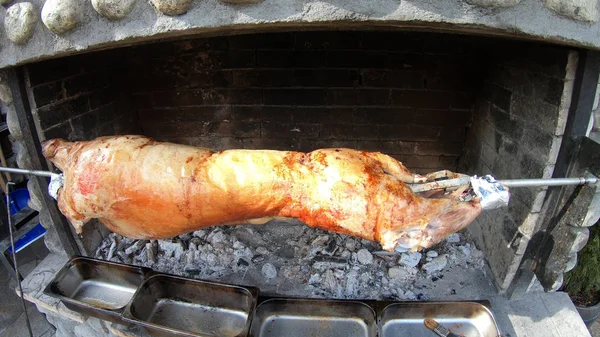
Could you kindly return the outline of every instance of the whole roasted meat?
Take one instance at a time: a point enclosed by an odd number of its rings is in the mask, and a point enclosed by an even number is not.
[[[237,150],[217,151],[156,141],[142,136],[114,136],[83,142],[70,142],[59,138],[43,143],[43,154],[65,174],[65,184],[59,191],[58,206],[79,233],[90,219],[97,218],[111,230],[127,237],[143,239],[158,239],[171,237],[209,226],[248,223],[263,223],[274,217],[295,217],[310,226],[380,242],[384,249],[402,251],[429,247],[469,224],[482,211],[478,200],[464,201],[459,200],[461,190],[438,198],[427,198],[415,195],[407,184],[426,180],[421,176],[410,172],[398,161],[384,154],[346,149],[322,149],[307,153],[288,151],[254,150]]]

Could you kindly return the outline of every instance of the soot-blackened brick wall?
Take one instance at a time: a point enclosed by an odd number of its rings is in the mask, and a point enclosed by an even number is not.
[[[459,168],[462,172],[479,175],[492,174],[499,179],[548,178],[552,175],[568,112],[576,64],[576,53],[564,48],[512,42],[514,43],[499,43],[490,49],[487,69],[481,90],[478,96],[472,126],[469,130]],[[485,212],[469,227],[480,247],[485,251],[498,286],[502,289],[508,288],[519,266],[521,259],[530,239],[540,227],[540,214],[546,193],[546,188],[513,188],[508,208]]]
[[[136,121],[137,116],[133,113],[129,103],[129,89],[119,74],[123,65],[122,51],[117,50],[76,56],[41,62],[26,66],[26,77],[31,108],[38,120],[42,139],[63,138],[71,140],[89,140],[101,136],[120,134],[141,133]],[[80,248],[85,253],[91,253],[110,231],[95,219],[83,228]]]
[[[234,148],[256,148],[309,151],[324,147],[346,147],[382,152],[392,155],[419,172],[445,168],[454,170],[463,147],[466,130],[470,124],[474,103],[474,93],[480,83],[476,44],[472,38],[447,35],[404,33],[362,32],[299,32],[294,33],[260,34],[190,40],[157,44],[132,48],[128,51],[127,80],[131,89],[133,104],[144,134],[163,140],[221,149]]]
[[[43,138],[48,139],[61,137],[73,140],[89,140],[99,136],[140,132],[134,120],[136,116],[132,113],[128,103],[129,99],[128,89],[123,88],[124,82],[119,79],[122,51],[117,50],[76,56],[41,62],[26,66],[27,80],[31,106],[34,113],[38,118]]]

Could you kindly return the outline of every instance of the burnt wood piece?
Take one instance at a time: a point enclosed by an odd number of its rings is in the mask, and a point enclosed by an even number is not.
[[[27,169],[40,170],[49,170],[47,163],[42,155],[40,142],[34,120],[26,93],[23,71],[22,67],[14,67],[6,70],[7,77],[12,96],[18,122],[23,135],[25,145],[33,166]],[[49,213],[52,223],[58,234],[59,239],[67,256],[79,255],[81,254],[69,224],[64,216],[60,213],[55,200],[50,197],[45,191],[49,183],[48,177],[32,176],[28,178],[33,181],[36,186],[42,192],[42,205]]]

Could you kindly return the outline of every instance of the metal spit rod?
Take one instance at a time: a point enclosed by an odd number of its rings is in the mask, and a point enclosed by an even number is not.
[[[38,176],[51,177],[56,173],[54,173],[47,171],[36,170],[20,169],[16,168],[2,167],[0,165],[0,172],[17,173],[15,174],[31,175]]]
[[[497,182],[509,188],[518,187],[558,186],[573,185],[595,184],[599,180],[595,177],[579,177],[577,178],[559,178],[537,179],[519,179],[497,180]],[[469,177],[460,177],[462,178],[457,178],[419,184],[411,184],[414,191],[418,192],[422,190],[437,189],[459,186],[469,183]],[[5,167],[0,166],[0,172],[6,172],[27,175],[31,175],[49,177],[57,174],[55,173],[48,171],[22,169]],[[431,185],[429,188],[419,188],[419,186],[426,186]]]
[[[505,186],[510,188],[515,187],[527,187],[550,186],[580,185],[591,184],[595,184],[599,180],[595,177],[581,177],[577,178],[560,178],[538,179],[522,179],[500,180],[496,181]]]

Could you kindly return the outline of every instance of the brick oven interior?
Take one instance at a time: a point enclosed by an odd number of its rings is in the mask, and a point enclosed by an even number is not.
[[[574,72],[574,56],[570,48],[485,37],[403,31],[301,31],[196,38],[161,42],[77,55],[25,65],[27,90],[33,113],[38,119],[41,139],[61,138],[88,140],[100,136],[123,134],[143,134],[159,140],[223,150],[237,148],[309,151],[320,148],[343,147],[386,153],[403,162],[410,169],[421,174],[446,169],[473,175],[493,174],[500,179],[551,177],[566,118]],[[536,229],[545,188],[526,188],[513,191],[509,209],[483,213],[456,241],[443,242],[411,264],[414,255],[392,256],[378,255],[379,246],[360,240],[309,228],[297,223],[211,228],[164,241],[138,242],[110,234],[98,223],[87,225],[81,239],[84,251],[101,258],[150,266],[183,275],[257,285],[268,293],[315,297],[416,299],[467,299],[509,289],[528,243]],[[430,272],[423,268],[428,262],[440,262],[439,256],[447,259],[446,267]],[[45,241],[53,241],[51,232]]]

